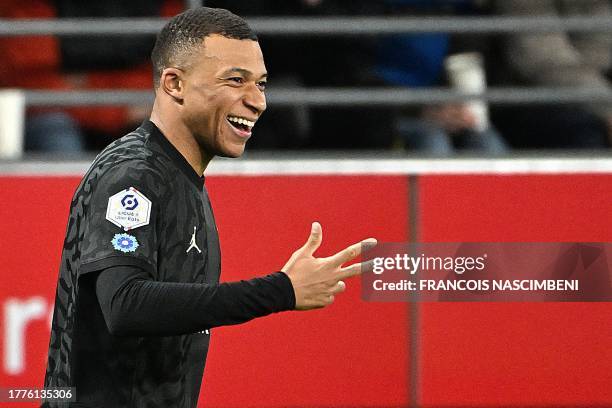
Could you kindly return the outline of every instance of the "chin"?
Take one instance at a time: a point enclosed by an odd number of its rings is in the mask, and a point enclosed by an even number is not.
[[[242,156],[244,152],[245,151],[243,151],[238,153],[234,152],[230,152],[223,154],[219,155],[220,157],[233,158],[238,158]]]
[[[242,156],[245,150],[245,144],[241,144],[243,145],[237,145],[227,146],[225,147],[226,148],[220,149],[220,154],[217,155],[221,157],[234,158],[238,158]]]

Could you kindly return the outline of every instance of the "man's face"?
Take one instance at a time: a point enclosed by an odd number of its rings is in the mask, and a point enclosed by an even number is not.
[[[249,40],[241,40],[231,39],[218,35],[205,37],[204,44],[197,53],[190,57],[188,66],[184,68],[184,88],[182,114],[184,122],[205,152],[211,156],[238,157],[243,153],[246,142],[251,136],[252,127],[266,108],[266,101],[264,92],[267,75],[262,53],[257,41]]]

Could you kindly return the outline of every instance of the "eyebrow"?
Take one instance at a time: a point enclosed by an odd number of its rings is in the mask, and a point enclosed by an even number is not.
[[[222,73],[222,76],[228,75],[232,73],[238,73],[247,77],[249,77],[254,76],[252,72],[246,69],[238,67],[233,67],[228,69]],[[265,73],[260,77],[263,78],[267,78],[269,74]]]

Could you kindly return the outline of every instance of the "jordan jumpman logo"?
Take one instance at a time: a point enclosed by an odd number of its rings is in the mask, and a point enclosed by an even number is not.
[[[198,246],[196,242],[196,231],[197,229],[194,225],[194,232],[191,239],[189,248],[187,249],[186,253],[188,253],[194,248],[201,254],[202,252]]]

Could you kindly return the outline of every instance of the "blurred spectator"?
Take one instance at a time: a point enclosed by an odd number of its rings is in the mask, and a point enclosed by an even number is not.
[[[517,85],[590,88],[595,89],[609,88],[612,84],[605,73],[611,68],[612,32],[563,32],[559,31],[547,33],[521,33],[509,34],[503,39],[501,52],[506,61],[506,69],[498,83],[505,85]],[[493,119],[514,146],[532,148],[600,148],[609,146],[612,139],[612,105],[584,104],[580,105],[547,105],[504,108],[497,109]],[[608,17],[612,22],[612,10],[609,0],[495,0],[495,11],[501,15],[524,16],[589,16]]]
[[[419,112],[403,109],[398,117],[398,110],[392,107],[364,106],[338,107],[296,107],[280,109],[271,105],[258,127],[257,134],[252,143],[261,145],[263,136],[272,145],[297,148],[352,149],[390,148],[393,144],[395,134],[401,135],[400,144],[410,149],[445,155],[462,148],[497,153],[505,151],[505,143],[493,129],[475,130],[475,117],[466,106],[460,104],[426,108]],[[260,35],[261,41],[270,75],[271,90],[279,84],[294,86],[321,87],[362,87],[392,85],[417,87],[441,84],[444,78],[442,69],[444,58],[450,51],[449,35],[420,35],[392,36],[383,41],[377,36],[317,36],[300,38]],[[206,5],[217,7],[227,7],[241,15],[272,15],[332,16],[415,15],[449,14],[453,12],[466,12],[472,2],[467,0],[456,1],[450,0],[391,0],[379,1],[361,0],[349,2],[337,0],[298,0],[279,2],[261,0],[237,3],[226,0],[209,0]]]
[[[378,36],[318,36],[308,38],[302,49],[302,74],[306,85],[312,87],[370,87],[382,85],[380,79],[373,74],[376,57],[376,44]],[[360,105],[342,107],[330,106],[311,108],[311,134],[307,147],[314,149],[376,149],[389,148],[393,141],[393,123],[394,109],[387,107]],[[387,15],[388,5],[383,1],[358,0],[349,2],[338,0],[303,1],[306,6],[304,13],[310,16],[366,16]]]
[[[57,39],[51,36],[39,37],[31,37],[0,37],[0,86],[30,89],[38,88],[49,89],[62,89],[62,82],[58,70],[60,64]],[[25,149],[30,150],[57,151],[73,152],[82,150],[84,145],[83,139],[77,122],[66,112],[55,109],[27,109],[25,136]],[[48,1],[36,1],[26,2],[6,0],[0,3],[0,16],[4,18],[55,18],[55,10]]]
[[[258,127],[250,147],[279,148],[384,148],[394,145],[408,150],[443,155],[465,150],[495,155],[507,151],[506,142],[493,127],[482,128],[466,104],[444,104],[439,106],[391,108],[364,106],[341,107],[271,106]],[[271,78],[271,86],[308,87],[403,86],[415,88],[444,85],[444,59],[450,54],[477,49],[486,37],[480,36],[478,45],[466,47],[465,36],[451,36],[441,33],[387,36],[309,36],[297,38],[290,36],[260,36]],[[30,89],[76,90],[101,89],[150,89],[151,73],[148,56],[153,39],[148,36],[0,37],[0,86]],[[497,85],[610,87],[610,79],[605,75],[610,66],[611,33],[558,33],[520,33],[505,36],[499,46],[508,64],[488,63]],[[553,105],[504,107],[494,110],[493,122],[512,146],[520,147],[601,147],[609,145],[608,137],[612,138],[612,107],[588,104],[577,106]],[[31,150],[79,151],[85,148],[99,149],[146,117],[149,107],[84,106],[71,108],[28,108],[26,127],[26,147]],[[228,8],[240,15],[350,16],[397,15],[422,16],[482,13],[484,0],[384,0],[376,1],[306,0],[234,2],[227,0],[206,0],[206,6]],[[5,18],[134,17],[177,14],[184,6],[183,0],[136,0],[128,3],[117,0],[90,3],[77,0],[0,1],[0,16]],[[511,15],[612,15],[608,0],[491,0],[495,13]]]
[[[15,87],[27,89],[76,90],[109,89],[151,89],[152,74],[148,57],[154,41],[154,36],[58,36],[0,37],[0,87]],[[27,110],[26,123],[26,149],[33,150],[64,152],[81,151],[85,148],[99,149],[144,119],[148,113],[148,108],[143,106],[128,107],[122,106],[84,106],[71,108],[31,108]],[[182,10],[184,2],[173,0],[142,0],[127,2],[116,0],[92,3],[75,0],[34,0],[26,2],[15,0],[0,1],[0,16],[4,18],[68,18],[91,17],[138,17],[176,14]]]
[[[399,114],[394,107],[361,106],[341,107],[296,107],[280,109],[271,105],[262,121],[251,144],[299,148],[350,149],[390,148],[393,144],[394,135],[400,135],[400,144],[410,149],[443,155],[450,154],[456,149],[470,149],[495,153],[505,151],[505,143],[493,129],[476,130],[475,117],[466,106],[460,104],[425,108],[421,113],[405,109]],[[360,87],[391,85],[418,87],[440,84],[443,79],[442,67],[444,58],[450,51],[449,36],[436,34],[393,36],[381,41],[379,36],[325,36],[303,37],[297,41],[292,37],[260,35],[271,80],[271,90],[280,82],[286,86],[329,87]],[[348,2],[337,0],[298,0],[279,2],[262,0],[238,3],[226,0],[210,0],[205,4],[215,7],[226,7],[243,16],[260,15],[280,16],[284,15],[321,16],[425,15],[464,12],[473,2],[466,0],[390,0],[380,1],[360,0]]]
[[[466,151],[484,153],[491,155],[504,153],[507,149],[505,141],[493,127],[478,123],[477,117],[469,104],[443,104],[416,110],[407,108],[399,111],[395,119],[396,144],[408,150],[443,156],[450,155],[457,151]],[[453,52],[453,47],[457,47],[450,35],[443,33],[424,33],[422,34],[405,34],[383,37],[378,44],[377,63],[374,72],[385,84],[418,88],[425,87],[439,86],[445,83],[444,59]],[[478,12],[474,1],[464,0],[387,0],[395,15],[399,13],[408,15],[473,14]]]

